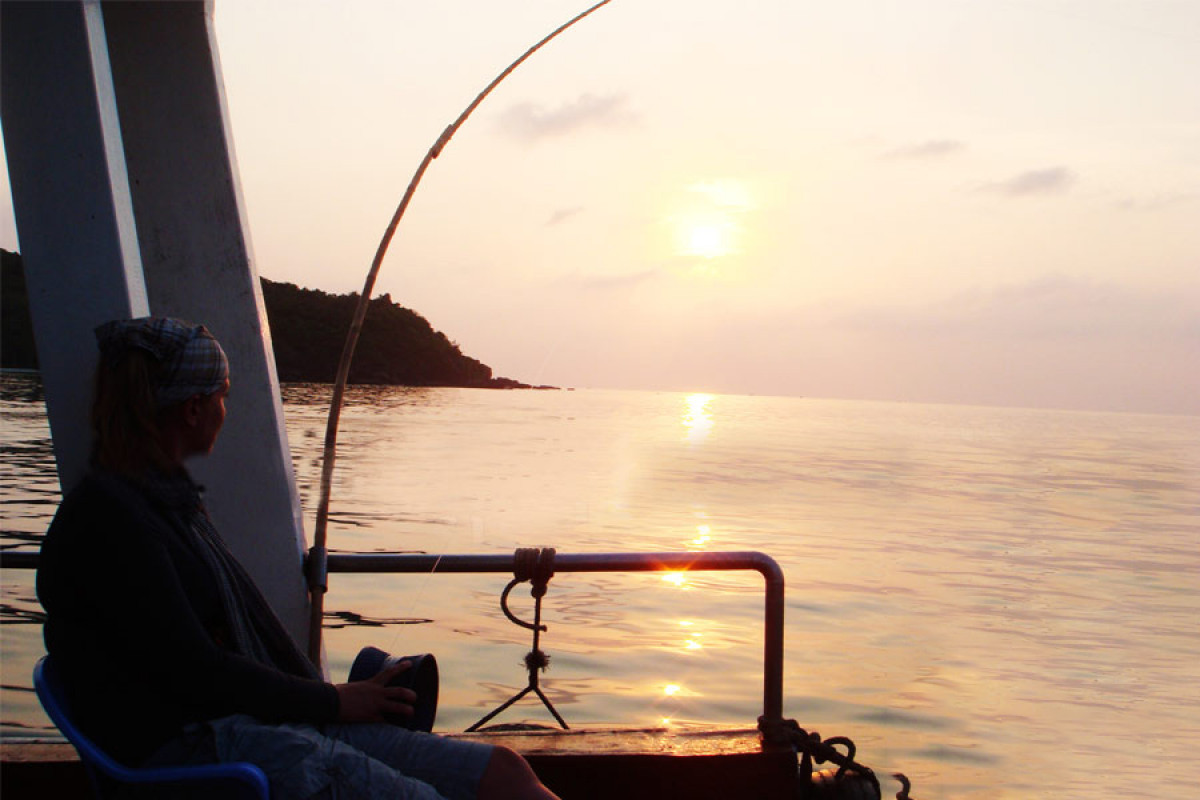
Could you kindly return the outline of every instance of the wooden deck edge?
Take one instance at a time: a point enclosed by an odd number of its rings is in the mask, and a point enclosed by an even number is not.
[[[66,743],[20,743],[2,742],[0,746],[0,796],[7,800],[36,800],[40,798],[87,798],[93,795],[88,779],[73,747]]]
[[[683,796],[691,800],[770,800],[794,797],[797,772],[796,755],[790,746],[768,747],[761,744],[757,729],[694,728],[690,729],[591,729],[566,731],[552,730],[455,734],[456,738],[471,738],[509,747],[523,754],[543,782],[564,800],[659,800]]]
[[[792,797],[796,776],[796,759],[790,748],[750,748],[747,732],[709,732],[693,737],[662,736],[663,732],[608,730],[576,732],[533,732],[455,735],[507,746],[522,753],[545,784],[566,800],[608,800],[615,797],[631,800],[687,797],[691,800],[772,800]],[[0,744],[0,795],[6,800],[89,797],[91,792],[86,776],[73,748],[67,743],[5,743]]]

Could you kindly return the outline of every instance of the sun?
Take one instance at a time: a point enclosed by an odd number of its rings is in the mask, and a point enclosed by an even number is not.
[[[686,255],[712,259],[730,254],[733,250],[731,224],[727,222],[699,221],[683,224],[681,232],[681,252]]]
[[[667,217],[674,237],[674,252],[682,256],[710,261],[740,253],[744,224],[748,214],[756,205],[747,186],[743,182],[731,180],[720,180],[691,183],[673,203],[674,207]]]

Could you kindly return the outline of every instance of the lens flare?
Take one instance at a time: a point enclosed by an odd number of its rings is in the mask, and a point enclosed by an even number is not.
[[[663,575],[662,580],[680,587],[684,586],[686,582],[686,577],[684,573],[672,571]]]

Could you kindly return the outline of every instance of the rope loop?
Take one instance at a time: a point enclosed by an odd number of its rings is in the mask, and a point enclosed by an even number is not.
[[[520,582],[516,577],[509,582],[501,593],[500,602],[501,610],[512,623],[529,630],[537,630],[542,631],[546,630],[546,626],[542,625],[538,622],[531,623],[523,621],[514,615],[508,606],[508,598],[511,592]],[[540,617],[539,609],[535,609],[535,619]]]
[[[555,548],[541,548],[537,553],[537,557],[531,580],[531,595],[536,598],[541,598],[546,594],[549,582],[554,574],[554,561],[556,553]]]
[[[819,733],[806,731],[794,720],[789,719],[782,722],[788,734],[790,742],[802,757],[800,773],[802,781],[811,782],[811,765],[814,761],[819,764],[829,762],[839,766],[834,781],[841,781],[848,771],[856,773],[873,785],[877,793],[880,791],[878,780],[871,769],[854,761],[856,750],[854,743],[849,738],[840,736],[822,740]],[[838,745],[847,749],[845,754],[838,750]]]
[[[514,578],[517,583],[532,580],[540,555],[540,548],[517,548],[514,552]]]
[[[531,581],[531,595],[536,598],[544,597],[547,591],[549,581],[554,576],[554,561],[556,553],[556,548],[517,548],[514,553],[514,584],[526,581]]]
[[[547,592],[548,584],[554,573],[554,560],[556,552],[555,548],[519,548],[514,552],[513,563],[514,577],[501,592],[500,607],[509,620],[519,626],[532,631],[532,649],[524,656],[524,665],[528,674],[528,684],[521,691],[467,729],[467,733],[478,730],[487,722],[531,692],[535,694],[564,730],[570,728],[539,685],[539,673],[548,669],[550,658],[539,646],[540,634],[548,629],[541,622],[542,600]],[[508,598],[512,590],[525,580],[532,583],[531,594],[534,599],[534,621],[530,623],[517,618],[508,607]]]
[[[848,764],[853,764],[856,751],[856,747],[851,739],[844,737],[832,737],[823,741],[822,744],[827,747],[832,748],[840,745],[846,747],[845,763],[840,764],[834,780],[840,780],[842,776],[845,772]]]

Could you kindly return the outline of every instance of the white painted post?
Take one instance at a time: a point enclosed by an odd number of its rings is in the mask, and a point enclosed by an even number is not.
[[[117,251],[53,212],[65,205],[78,217],[97,213],[95,198],[75,196],[76,149],[102,149],[77,129],[77,120],[101,93],[67,95],[51,113],[46,110],[44,92],[54,92],[63,78],[65,58],[39,54],[40,48],[80,47],[61,43],[67,25],[48,18],[74,15],[92,19],[101,36],[88,39],[84,50],[103,66],[120,124],[112,126],[125,159],[109,183],[110,194],[125,185],[125,210],[131,207],[136,242],[149,312],[203,323],[213,331],[230,356],[232,386],[225,431],[212,455],[189,466],[208,490],[207,502],[219,530],[254,578],[302,649],[307,645],[308,598],[301,567],[305,541],[261,291],[252,256],[230,137],[209,2],[84,3],[4,4],[4,138],[10,162],[37,161],[39,166],[11,173],[19,234],[37,317],[44,321],[35,331],[46,382],[47,404],[58,415],[81,414],[89,393],[80,376],[52,380],[49,371],[57,369],[51,350],[94,352],[90,328],[104,319],[147,313],[131,303],[117,311],[107,304],[94,308],[86,283],[111,288],[113,276],[93,274],[91,259],[44,260],[41,241],[73,239],[73,252]],[[40,118],[43,127],[62,129],[50,151],[38,133],[9,137],[10,93],[14,115]],[[56,334],[56,319],[78,311],[82,303],[87,322]],[[59,163],[65,177],[52,187],[41,180],[40,168]],[[23,38],[32,42],[21,54],[8,52],[9,40]],[[41,283],[56,283],[62,291],[51,295],[34,288]],[[48,207],[30,223],[27,208]],[[10,81],[9,61],[19,66]],[[11,13],[9,6],[35,6]],[[73,464],[79,443],[71,441]]]
[[[65,492],[85,473],[91,440],[88,412],[97,353],[92,330],[107,319],[142,316],[149,313],[136,235],[100,6],[77,3],[5,3],[0,3],[0,107],[15,216],[26,273],[35,336],[59,476]]]
[[[225,430],[213,454],[191,466],[208,490],[208,504],[217,526],[302,648],[306,646],[307,589],[301,570],[305,541],[259,278],[254,265],[226,111],[210,3],[193,1],[162,3],[104,3],[104,18],[150,306],[155,314],[175,316],[206,324],[226,349],[230,360],[232,389]]]

